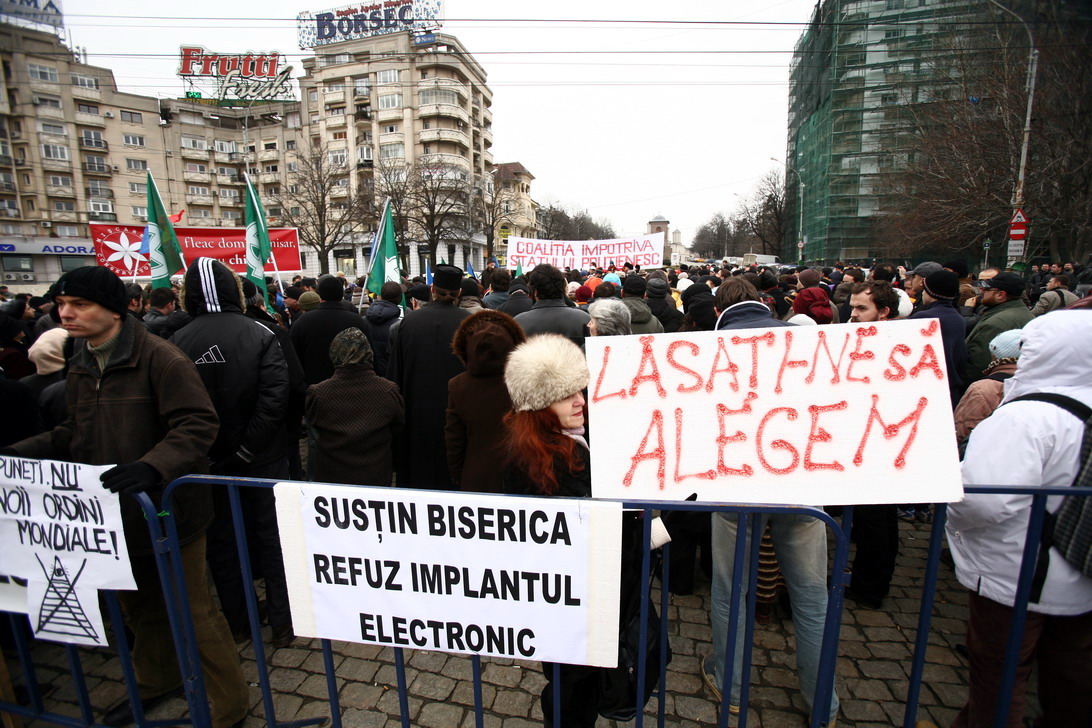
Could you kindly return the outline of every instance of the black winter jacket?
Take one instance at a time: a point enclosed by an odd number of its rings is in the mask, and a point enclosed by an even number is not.
[[[247,464],[261,465],[276,461],[287,453],[285,422],[289,392],[289,374],[285,358],[274,334],[260,323],[244,316],[241,286],[237,277],[225,266],[209,258],[199,258],[187,271],[183,291],[184,306],[194,321],[175,334],[172,340],[195,364],[221,421],[219,433],[209,452],[209,458],[214,470],[234,455]]]
[[[389,358],[389,342],[391,325],[401,317],[401,308],[393,303],[380,299],[372,303],[364,314],[368,324],[367,337],[373,349],[374,367],[375,371],[381,375],[385,375]]]
[[[355,312],[345,309],[341,301],[323,301],[318,307],[304,314],[294,321],[290,329],[290,337],[305,371],[308,386],[327,379],[332,376],[334,369],[329,357],[330,345],[337,334],[348,328],[357,328],[367,335],[368,326],[364,318]]]
[[[665,332],[670,333],[676,332],[681,324],[683,319],[683,313],[678,310],[672,297],[666,297],[662,298],[654,297],[649,297],[646,302],[652,313],[661,323]]]

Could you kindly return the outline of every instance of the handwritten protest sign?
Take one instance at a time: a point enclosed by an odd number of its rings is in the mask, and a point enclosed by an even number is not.
[[[621,510],[618,503],[597,503],[587,499],[523,498],[283,482],[274,487],[294,628],[297,635],[440,651],[613,667],[617,661]]]
[[[27,580],[27,608],[36,637],[81,644],[106,644],[98,602],[97,589],[135,589],[122,523],[118,496],[104,489],[98,477],[112,466],[94,466],[64,462],[0,456],[0,573]]]
[[[664,232],[621,239],[573,241],[558,241],[511,237],[507,239],[508,248],[507,267],[513,271],[522,266],[525,273],[540,264],[549,264],[559,268],[586,269],[595,266],[606,268],[612,264],[620,268],[627,262],[646,269],[663,266]]]
[[[962,499],[962,489],[939,321],[926,320],[619,337],[590,337],[586,342],[590,376],[588,404],[592,446],[592,493],[597,497],[681,501],[694,492],[701,501],[819,505],[881,503],[950,502]]]

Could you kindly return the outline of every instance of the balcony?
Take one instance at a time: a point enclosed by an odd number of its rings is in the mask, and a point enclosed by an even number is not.
[[[381,123],[385,121],[401,121],[403,118],[403,109],[399,106],[398,108],[386,109],[382,109],[377,112],[373,112],[373,116],[375,116],[376,120]]]
[[[493,133],[491,129],[483,129],[482,135],[484,143],[487,148],[493,146]]]
[[[243,184],[244,180],[240,175],[227,175],[217,174],[216,179],[217,183],[222,185],[225,184]]]
[[[469,137],[466,132],[453,129],[429,129],[421,131],[419,135],[421,143],[442,142],[449,142],[461,145],[466,148],[470,147],[470,142]]]
[[[356,136],[355,140],[355,144],[359,146],[362,145],[371,145],[373,142],[373,137],[371,133],[367,133],[365,134],[361,134]]]
[[[275,184],[280,182],[280,175],[277,173],[262,173],[258,176],[260,184]]]
[[[90,211],[88,215],[89,220],[93,222],[117,222],[117,214],[112,212],[104,212]]]
[[[56,171],[67,171],[72,169],[72,162],[69,160],[43,158],[41,160],[41,165],[43,170]]]
[[[347,123],[345,114],[341,114],[339,115],[333,115],[325,117],[325,123],[327,128],[333,128],[345,126]]]
[[[72,94],[75,98],[93,100],[101,100],[101,90],[97,88],[93,88],[77,85],[71,86]]]
[[[353,115],[355,124],[365,124],[370,125],[372,120],[373,115],[370,109],[366,111],[356,111]]]
[[[108,149],[108,144],[105,140],[91,137],[79,137],[79,145],[81,149],[104,150]]]
[[[0,166],[4,166],[8,167],[13,166],[14,161],[11,155],[4,154],[6,155],[0,155]]]
[[[388,133],[381,133],[379,136],[379,144],[396,143],[400,143],[404,141],[404,134],[401,132],[392,132]]]
[[[51,106],[39,105],[34,108],[34,116],[40,118],[63,119],[65,118],[64,110]]]
[[[76,124],[102,127],[106,127],[106,119],[100,114],[95,114],[77,111],[75,114],[75,120]]]
[[[199,205],[210,206],[213,204],[214,199],[211,195],[205,194],[192,194],[186,193],[186,203]]]
[[[93,197],[103,199],[114,199],[114,194],[112,190],[104,187],[97,187],[89,187],[85,188],[86,195],[89,197]]]
[[[211,180],[210,174],[205,173],[184,171],[183,174],[183,180],[187,182],[194,182],[209,183]]]
[[[219,203],[221,207],[228,206],[242,206],[242,198],[238,196],[227,196],[229,197],[219,196]]]
[[[190,226],[204,227],[209,226],[219,226],[219,218],[198,216],[189,215],[187,219]]]
[[[111,166],[103,164],[94,164],[85,162],[82,166],[83,171],[88,174],[97,175],[110,176],[113,174],[113,170]]]
[[[21,218],[22,216],[21,212],[18,208],[4,207],[0,207],[0,218]]]
[[[208,160],[209,156],[209,149],[197,149],[189,147],[182,147],[181,152],[181,156],[185,159]]]
[[[234,163],[238,162],[241,155],[237,153],[233,152],[215,151],[213,157],[214,161],[221,163]]]
[[[346,197],[349,193],[350,189],[348,185],[343,186],[339,185],[336,185],[331,188],[329,193],[331,197]]]
[[[447,104],[427,104],[419,107],[419,117],[443,116],[457,119],[465,123],[469,123],[469,116],[465,109],[455,105]]]
[[[345,103],[345,95],[344,91],[331,91],[323,93],[323,101],[326,105]]]
[[[74,211],[50,211],[50,217],[53,222],[79,222],[78,213]]]
[[[470,162],[467,158],[460,155],[441,153],[422,155],[422,160],[424,164],[437,165],[449,165],[456,166],[469,171],[471,166]]]
[[[4,182],[0,182],[0,192],[16,192],[16,187],[14,182],[2,181]],[[59,193],[48,192],[49,189],[67,189],[71,190],[71,188],[57,188],[47,187],[47,194],[61,194]],[[74,195],[74,192],[71,194]]]
[[[258,161],[267,161],[278,160],[280,157],[280,150],[276,149],[264,149],[257,152]]]
[[[370,98],[371,90],[370,86],[354,86],[353,93],[354,99]]]

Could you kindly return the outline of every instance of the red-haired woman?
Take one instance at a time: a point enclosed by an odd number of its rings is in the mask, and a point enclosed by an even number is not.
[[[591,497],[588,443],[585,437],[583,391],[587,385],[589,376],[583,351],[566,337],[552,334],[533,336],[515,349],[507,360],[505,380],[512,402],[512,412],[506,416],[509,461],[504,472],[504,490],[510,494],[541,495],[568,497]],[[582,728],[594,728],[598,715],[600,672],[598,668],[562,664],[560,686],[561,725]],[[547,681],[541,695],[545,726],[553,726],[553,664],[542,663]]]

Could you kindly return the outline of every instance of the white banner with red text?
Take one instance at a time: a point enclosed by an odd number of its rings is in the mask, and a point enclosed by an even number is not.
[[[703,502],[815,505],[954,502],[962,499],[962,485],[939,320],[923,320],[616,337],[588,337],[586,347],[590,376],[588,399],[594,497],[646,500],[683,500],[694,493]]]
[[[139,252],[144,228],[136,225],[90,224],[91,236],[98,264],[108,268],[122,278],[150,277],[149,255]],[[246,228],[193,228],[175,226],[174,230],[180,242],[184,259],[188,265],[198,257],[209,257],[217,259],[238,273],[246,273],[245,240]],[[291,228],[270,228],[269,233],[277,269],[281,274],[302,270],[297,229]],[[265,273],[274,276],[274,266],[267,261]]]
[[[514,237],[508,237],[507,269],[514,270],[521,268],[526,272],[541,264],[549,264],[561,269],[587,270],[592,267],[608,268],[612,265],[620,269],[627,263],[644,268],[662,268],[665,236],[663,232],[620,239],[573,241],[559,241]]]

